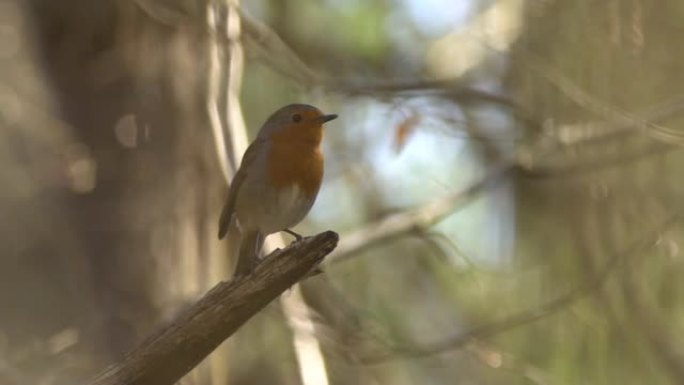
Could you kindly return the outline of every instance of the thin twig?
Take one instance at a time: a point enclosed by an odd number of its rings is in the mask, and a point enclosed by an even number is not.
[[[229,144],[226,139],[226,129],[221,118],[221,113],[219,107],[223,85],[222,68],[220,51],[221,47],[213,41],[209,39],[209,57],[208,80],[207,89],[208,93],[206,102],[210,127],[212,131],[217,158],[225,181],[228,182],[236,170],[236,162],[233,156],[230,156],[228,148]],[[207,23],[210,29],[214,30],[218,29],[218,17],[215,5],[210,3],[207,10]]]
[[[288,45],[284,42],[277,32],[269,26],[250,15],[241,8],[240,14],[243,24],[245,41],[249,48],[252,48],[252,54],[258,55],[259,59],[263,59],[270,68],[287,78],[295,80],[297,84],[308,87],[312,87],[319,86],[325,82],[321,75],[308,66],[302,58]]]
[[[597,166],[594,162],[575,168],[569,167],[562,170],[554,170],[542,169],[518,157],[518,159],[505,161],[494,168],[482,179],[463,190],[454,191],[435,201],[386,217],[343,236],[341,244],[334,255],[329,258],[327,263],[335,263],[344,261],[352,257],[360,251],[383,241],[407,234],[416,230],[424,230],[453,212],[466,203],[471,201],[495,183],[508,175],[514,170],[520,170],[525,176],[548,177],[557,172],[564,174],[570,172],[595,171]],[[684,111],[684,101],[681,96],[647,109],[647,117],[651,119],[664,120],[672,117]],[[525,156],[524,159],[533,158],[543,158],[554,153],[562,144],[554,138],[551,142],[540,140],[537,144],[532,156]],[[618,165],[637,160],[653,154],[663,153],[664,149],[661,146],[627,157],[609,159],[609,165]],[[621,130],[635,130],[641,127],[639,121],[629,120],[618,122],[610,122],[605,125],[613,124]],[[678,149],[671,146],[672,150]]]
[[[681,346],[681,336],[668,331],[668,323],[658,313],[659,309],[647,299],[642,286],[643,279],[638,279],[634,272],[628,272],[622,282],[622,288],[626,304],[626,308],[630,315],[629,319],[633,321],[658,359],[656,361],[669,372],[675,383],[684,383],[684,351]]]
[[[227,9],[226,34],[228,42],[228,83],[226,91],[226,110],[228,123],[227,130],[229,129],[235,164],[238,164],[237,157],[245,151],[248,144],[247,131],[245,123],[240,100],[240,96],[244,66],[244,51],[241,41],[242,31],[239,10],[239,0],[225,0]]]
[[[583,158],[579,161],[571,164],[551,167],[543,165],[530,168],[521,168],[522,175],[529,178],[554,178],[563,177],[567,178],[575,176],[583,176],[589,173],[599,172],[611,167],[622,166],[656,156],[663,156],[676,151],[681,151],[681,147],[674,146],[660,142],[655,142],[645,148],[633,153],[615,154],[609,154],[603,155],[598,159],[587,159]]]
[[[600,116],[610,123],[597,126],[592,126],[599,137],[609,138],[617,134],[627,132],[642,132],[656,140],[673,145],[684,145],[684,132],[680,132],[661,125],[656,122],[684,111],[684,97],[680,95],[667,102],[648,110],[642,114],[636,115],[605,102],[585,90],[558,71],[547,65],[540,59],[527,59],[527,64],[572,101],[579,106]]]
[[[532,309],[526,310],[499,320],[478,326],[455,336],[433,344],[425,345],[411,343],[401,347],[394,348],[391,352],[363,358],[362,362],[369,364],[382,363],[392,359],[425,357],[460,348],[466,345],[475,339],[486,338],[530,323],[549,316],[575,303],[602,288],[607,280],[614,271],[629,258],[652,247],[661,234],[675,224],[679,218],[679,215],[673,215],[644,237],[631,243],[625,250],[615,253],[601,270],[588,281],[557,298]]]
[[[394,214],[384,218],[377,222],[366,225],[344,236],[335,254],[330,257],[327,263],[336,263],[344,261],[352,257],[361,250],[388,239],[418,231],[424,230],[452,213],[457,208],[477,197],[481,193],[496,184],[515,168],[515,162],[504,162],[493,169],[484,177],[464,190],[455,191],[439,199],[413,209]]]

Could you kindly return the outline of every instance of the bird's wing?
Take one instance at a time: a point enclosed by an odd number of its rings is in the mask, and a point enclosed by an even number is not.
[[[248,174],[247,170],[249,169],[251,164],[256,160],[258,153],[258,148],[263,145],[263,140],[258,139],[252,142],[245,152],[239,168],[231,183],[226,201],[220,216],[219,225],[218,238],[222,239],[227,232],[233,217],[238,193],[241,186]]]

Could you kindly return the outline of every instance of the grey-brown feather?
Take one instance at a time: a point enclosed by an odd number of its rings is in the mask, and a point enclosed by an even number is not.
[[[231,183],[226,201],[222,210],[219,222],[218,238],[220,239],[224,238],[229,228],[235,214],[235,206],[239,190],[247,175],[248,166],[256,159],[258,152],[257,148],[262,144],[263,140],[258,139],[252,142],[245,152],[239,168]]]
[[[238,256],[238,258],[233,275],[236,277],[246,275],[250,273],[258,262],[259,256],[265,237],[264,235],[257,230],[249,231],[242,235]]]

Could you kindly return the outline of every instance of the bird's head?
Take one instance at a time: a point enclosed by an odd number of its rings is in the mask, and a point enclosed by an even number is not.
[[[309,143],[318,146],[322,138],[322,128],[323,124],[338,117],[334,114],[324,114],[317,108],[313,106],[305,104],[291,104],[281,108],[272,114],[263,125],[258,136],[262,139],[279,142]]]

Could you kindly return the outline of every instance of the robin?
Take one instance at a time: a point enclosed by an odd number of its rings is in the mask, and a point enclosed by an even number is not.
[[[320,148],[323,124],[338,117],[333,114],[327,115],[311,105],[301,104],[290,104],[274,112],[262,126],[256,138],[248,147],[243,157],[239,168],[231,183],[226,201],[220,216],[218,238],[223,239],[235,217],[241,231],[241,241],[234,276],[241,276],[250,273],[258,260],[258,256],[266,236],[275,232],[286,231],[300,241],[302,236],[289,229],[301,221],[310,210],[316,198],[322,181],[324,160]]]

